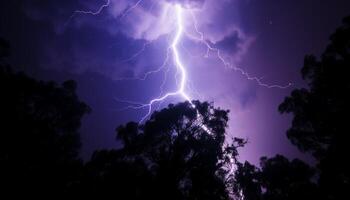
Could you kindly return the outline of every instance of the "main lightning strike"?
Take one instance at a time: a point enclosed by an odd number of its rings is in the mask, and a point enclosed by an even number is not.
[[[182,63],[180,59],[180,56],[178,50],[178,45],[183,32],[182,15],[182,9],[180,5],[176,5],[175,7],[176,11],[177,25],[177,31],[175,36],[171,45],[171,48],[173,53],[175,64],[177,68],[181,75],[181,79],[178,87],[176,91],[167,93],[160,97],[153,99],[147,104],[142,105],[135,108],[141,108],[148,107],[148,113],[141,119],[140,123],[141,123],[151,114],[152,110],[152,106],[156,103],[161,102],[168,98],[172,96],[180,96],[190,103],[194,107],[188,94],[186,94],[185,90],[187,79],[187,73],[186,69]]]
[[[196,109],[195,105],[191,102],[191,98],[189,96],[186,92],[185,89],[187,81],[187,72],[185,67],[181,61],[178,49],[178,45],[180,40],[183,33],[182,11],[182,7],[180,5],[176,5],[175,7],[176,11],[177,31],[172,43],[170,47],[173,53],[174,60],[178,71],[180,72],[181,78],[179,85],[176,91],[167,93],[164,95],[160,97],[153,99],[147,104],[140,104],[136,102],[127,102],[136,106],[129,106],[129,108],[139,109],[143,108],[148,107],[148,111],[146,115],[140,120],[140,124],[144,121],[149,117],[152,112],[153,105],[157,103],[161,103],[168,98],[172,96],[180,96],[190,103],[192,107],[192,108]],[[198,111],[199,110],[196,110],[197,122],[200,127],[205,131],[210,134],[212,132],[200,121],[202,121],[202,117]]]
[[[193,108],[196,109],[196,106],[192,103],[190,98],[188,94],[186,93],[185,89],[187,81],[187,72],[185,67],[181,61],[180,56],[178,50],[178,45],[180,40],[183,33],[182,11],[182,7],[181,6],[177,4],[175,7],[176,11],[177,31],[175,36],[171,45],[171,48],[173,52],[174,59],[177,69],[180,73],[181,74],[181,78],[179,86],[177,90],[173,92],[167,93],[165,95],[155,99],[153,99],[147,104],[139,106],[138,108],[147,107],[148,107],[148,113],[141,119],[140,123],[141,123],[151,114],[153,105],[158,102],[160,103],[162,102],[169,97],[174,96],[180,96],[190,103]],[[202,117],[198,111],[199,110],[196,110],[197,120],[199,126],[205,131],[210,134],[212,132],[200,121],[202,121]]]

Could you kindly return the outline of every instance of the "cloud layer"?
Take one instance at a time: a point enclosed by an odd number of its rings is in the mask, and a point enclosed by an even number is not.
[[[21,5],[25,14],[33,20],[47,25],[55,34],[55,38],[48,38],[44,45],[45,52],[44,56],[48,66],[55,68],[63,68],[72,72],[94,71],[111,76],[115,79],[121,78],[126,74],[134,76],[140,75],[163,61],[149,59],[150,63],[138,64],[137,60],[143,56],[136,57],[132,67],[129,63],[121,62],[142,50],[145,44],[150,42],[165,48],[146,49],[154,54],[165,54],[167,42],[164,38],[170,40],[176,28],[176,24],[174,4],[179,3],[184,5],[184,18],[186,30],[195,36],[193,15],[197,21],[198,28],[204,33],[205,39],[231,58],[233,62],[238,62],[240,58],[248,49],[253,37],[248,35],[240,26],[239,21],[238,1],[194,0],[166,0],[162,1],[156,0],[133,1],[127,0],[110,0],[108,6],[103,8],[99,14],[90,14],[98,11],[101,6],[109,2],[79,0],[74,3],[70,1],[57,1],[51,0],[43,2],[36,0],[29,3],[25,2]],[[202,52],[194,52],[202,47],[193,47],[194,42],[183,45],[196,55]],[[87,11],[92,12],[87,14],[74,11]],[[59,41],[65,39],[69,41]]]

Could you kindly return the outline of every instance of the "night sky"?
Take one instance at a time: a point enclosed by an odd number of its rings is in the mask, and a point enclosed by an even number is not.
[[[165,68],[158,72],[150,75],[145,80],[141,80],[147,72],[158,69],[163,63],[167,55],[167,51],[176,31],[175,3],[183,6],[184,33],[179,44],[180,57],[188,72],[188,79],[186,91],[192,99],[213,102],[215,106],[230,110],[230,121],[229,134],[233,137],[248,138],[249,142],[240,155],[241,160],[248,160],[256,164],[261,156],[272,156],[279,153],[292,157],[300,157],[308,160],[288,140],[285,133],[291,122],[291,116],[279,114],[277,107],[293,88],[305,87],[305,83],[301,80],[300,70],[303,65],[303,59],[306,54],[320,55],[327,45],[329,36],[341,23],[341,19],[350,14],[350,0],[344,0],[170,0],[142,0],[136,7],[137,0],[113,0],[96,15],[92,14],[108,1],[102,0],[2,0],[0,4],[0,37],[8,40],[11,46],[11,56],[8,60],[14,68],[41,80],[54,80],[60,82],[71,78],[78,82],[78,94],[92,109],[91,113],[83,119],[81,131],[83,158],[87,159],[95,149],[108,148],[117,148],[121,145],[115,138],[115,127],[129,121],[138,121],[147,113],[147,109],[124,109],[131,104],[122,101],[128,101],[145,103],[165,92],[175,90],[178,77],[171,57]],[[195,17],[198,29],[203,32],[205,41],[213,47],[219,49],[222,57],[233,66],[238,66],[252,77],[262,78],[261,82],[270,85],[293,85],[286,89],[265,87],[234,70],[224,66],[213,51],[206,57],[206,46],[188,36],[197,36],[194,26]],[[170,98],[154,108],[162,108],[168,104],[183,101],[183,98]],[[91,11],[91,14],[74,11]],[[164,75],[168,79],[164,83]]]

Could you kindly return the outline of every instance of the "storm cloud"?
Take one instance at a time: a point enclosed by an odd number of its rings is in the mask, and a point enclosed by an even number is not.
[[[31,24],[41,24],[41,29],[52,33],[46,35],[47,42],[38,42],[38,45],[44,45],[38,49],[42,49],[41,57],[43,66],[75,73],[82,73],[86,71],[94,71],[109,76],[114,79],[124,78],[127,73],[127,78],[137,77],[161,64],[162,60],[148,59],[150,63],[137,62],[142,60],[142,55],[134,59],[132,65],[127,62],[123,62],[144,48],[145,44],[150,43],[162,48],[147,48],[150,53],[145,55],[159,54],[163,56],[168,44],[165,38],[170,38],[175,31],[175,22],[174,3],[179,3],[186,6],[190,5],[196,9],[190,11],[184,8],[187,29],[193,33],[193,23],[191,13],[195,17],[199,29],[203,31],[206,40],[217,46],[223,47],[222,51],[229,56],[235,58],[243,55],[251,43],[253,36],[248,36],[238,23],[234,16],[227,16],[222,12],[216,12],[225,9],[229,6],[234,11],[237,5],[234,1],[196,0],[186,0],[176,1],[172,0],[156,1],[142,1],[136,6],[137,1],[123,0],[110,0],[109,5],[103,9],[98,15],[76,13],[77,10],[95,12],[108,1],[57,1],[51,0],[43,2],[36,0],[30,2],[24,1],[17,5],[25,15],[31,20],[27,26]],[[196,48],[190,49],[193,45],[188,45],[189,50],[194,52]],[[231,38],[230,43],[220,45]],[[119,50],[122,46],[123,51]]]

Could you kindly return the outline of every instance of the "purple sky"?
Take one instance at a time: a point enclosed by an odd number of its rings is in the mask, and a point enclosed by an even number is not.
[[[249,139],[249,143],[241,152],[241,159],[257,163],[260,156],[270,156],[279,153],[292,157],[301,157],[305,159],[287,139],[285,133],[290,124],[291,116],[279,115],[277,107],[293,88],[304,86],[299,73],[303,63],[304,54],[320,54],[327,44],[329,35],[341,24],[341,19],[350,13],[350,2],[346,0],[283,0],[142,0],[135,9],[130,9],[138,0],[111,0],[109,6],[104,8],[99,15],[74,13],[75,10],[86,11],[96,11],[107,1],[101,0],[50,0],[44,1],[6,0],[0,2],[0,36],[8,40],[12,47],[11,63],[18,69],[25,71],[36,78],[61,81],[68,79],[78,80],[78,92],[81,98],[92,107],[93,112],[84,118],[82,129],[82,156],[87,159],[94,149],[105,148],[114,148],[120,145],[115,139],[114,129],[121,124],[132,120],[139,121],[148,110],[123,110],[128,104],[117,101],[117,99],[147,103],[150,99],[159,96],[165,70],[151,75],[143,81],[133,79],[143,77],[146,72],[161,66],[167,54],[167,49],[173,38],[176,31],[176,21],[173,4],[181,2],[186,8],[183,12],[184,28],[187,33],[182,38],[179,46],[180,56],[188,71],[188,86],[186,90],[190,97],[206,101],[213,101],[216,106],[230,110],[230,135]],[[221,55],[233,66],[238,66],[252,76],[263,77],[262,81],[267,84],[287,85],[290,81],[294,85],[287,89],[267,88],[249,80],[239,72],[225,67],[213,51],[206,59],[206,47],[186,35],[196,35],[191,10],[197,21],[198,29],[204,33],[205,40],[214,47],[220,49]],[[169,69],[163,91],[173,91],[176,86],[175,67],[170,59],[168,65]],[[181,100],[181,98],[169,98],[161,106]],[[144,48],[143,53],[133,56]]]

